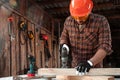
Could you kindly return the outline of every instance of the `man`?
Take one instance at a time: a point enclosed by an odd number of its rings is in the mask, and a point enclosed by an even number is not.
[[[106,55],[110,54],[112,52],[111,47],[111,33],[109,25],[107,19],[103,16],[91,13],[91,12],[93,8],[93,2],[90,0],[71,0],[70,7],[70,14],[71,14],[65,21],[63,31],[61,35],[60,42],[61,48],[63,44],[67,45],[70,48],[72,57],[72,67],[77,67],[77,71],[82,72],[87,72],[91,69],[90,68],[94,67],[98,68],[103,67],[102,62]]]

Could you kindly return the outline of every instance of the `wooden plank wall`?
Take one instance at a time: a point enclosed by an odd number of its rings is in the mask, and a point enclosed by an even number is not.
[[[22,6],[23,7],[18,7],[21,8],[17,10],[21,10],[19,12],[16,10],[11,11],[11,16],[13,17],[12,27],[10,28],[11,32],[9,32],[9,27],[8,25],[10,24],[8,20],[8,18],[10,15],[10,14],[6,14],[0,9],[1,10],[0,13],[0,44],[0,77],[23,74],[27,72],[26,71],[29,67],[29,62],[27,58],[28,54],[35,56],[36,60],[36,64],[37,68],[42,68],[46,67],[46,63],[48,67],[59,67],[59,66],[58,62],[56,62],[59,57],[58,54],[58,43],[56,43],[54,45],[55,45],[55,49],[53,49],[53,41],[57,42],[57,39],[51,34],[54,34],[53,31],[54,27],[53,25],[54,19],[53,19],[38,7],[34,8],[35,10],[31,9],[36,12],[34,13],[29,14],[31,15],[28,15],[29,11],[28,10],[28,14],[27,11],[26,11],[28,7],[25,5],[27,5],[29,0],[19,0],[22,2],[18,4]],[[34,35],[34,39],[32,41],[32,51],[30,50],[29,39],[25,40],[24,40],[23,36],[21,37],[20,31],[18,25],[19,21],[23,21],[28,25],[27,30],[28,31],[33,31]],[[48,62],[45,62],[45,56],[46,58],[44,51],[44,41],[39,39],[39,37],[40,33],[45,34],[48,36],[48,43],[51,56],[51,57]],[[25,44],[21,44],[21,40],[23,42],[25,42]],[[44,14],[43,18],[41,18],[41,14],[42,15]],[[33,4],[32,1],[28,3],[31,4]],[[51,22],[47,24],[47,22]],[[46,19],[45,21],[43,20]],[[25,14],[26,12],[27,14]],[[7,11],[7,8],[6,9]],[[37,12],[38,11],[40,12]],[[1,13],[2,12],[4,13]],[[20,12],[22,13],[19,13]],[[32,15],[32,18],[31,16]],[[47,28],[48,27],[50,28]]]

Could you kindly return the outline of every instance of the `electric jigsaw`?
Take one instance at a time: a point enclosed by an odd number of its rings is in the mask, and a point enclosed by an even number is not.
[[[61,49],[61,58],[62,64],[62,68],[68,68],[67,63],[68,65],[68,59],[69,51],[69,47],[65,44],[64,43]]]

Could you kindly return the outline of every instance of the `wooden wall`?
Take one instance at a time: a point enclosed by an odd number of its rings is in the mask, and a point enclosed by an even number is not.
[[[60,67],[59,60],[58,47],[58,43],[57,39],[54,35],[54,22],[56,22],[53,18],[46,13],[34,3],[32,1],[28,0],[17,0],[18,5],[17,6],[16,8],[10,8],[12,7],[8,5],[3,6],[3,8],[0,8],[0,77],[13,75],[13,76],[26,73],[26,71],[29,67],[29,62],[27,57],[28,55],[32,55],[35,56],[37,69],[38,68],[49,67]],[[28,38],[26,39],[23,38],[27,36],[20,33],[19,25],[17,24],[21,21],[24,21],[27,26],[27,31],[32,31],[34,34],[34,38],[35,39],[31,40],[32,46],[32,50],[31,52],[29,41],[30,41]],[[51,58],[47,61],[45,61],[46,56],[44,52],[44,40],[40,40],[39,37],[40,33],[42,34],[46,34],[48,37],[48,47],[50,51]],[[10,17],[14,18],[12,19],[14,20],[10,23],[11,22],[7,19]],[[27,33],[25,32],[21,32],[25,34]],[[8,3],[9,5],[9,2]],[[10,25],[12,26],[9,26]],[[22,44],[23,43],[25,44]]]

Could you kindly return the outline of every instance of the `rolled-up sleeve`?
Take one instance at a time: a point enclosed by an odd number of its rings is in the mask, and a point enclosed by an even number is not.
[[[101,21],[101,26],[99,28],[99,48],[105,49],[104,50],[108,53],[106,54],[111,54],[112,52],[112,48],[111,41],[112,43],[111,34],[110,27],[108,22],[106,18],[103,18]]]

